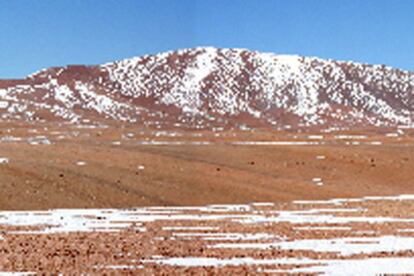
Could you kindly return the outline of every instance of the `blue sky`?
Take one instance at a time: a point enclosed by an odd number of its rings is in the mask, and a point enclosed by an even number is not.
[[[294,54],[388,65],[414,71],[414,1],[408,0],[227,0],[18,0],[10,1],[0,0],[0,78],[14,78],[21,77],[43,68],[71,64],[99,64],[119,59],[180,48],[186,48],[200,46],[235,47],[284,54]]]

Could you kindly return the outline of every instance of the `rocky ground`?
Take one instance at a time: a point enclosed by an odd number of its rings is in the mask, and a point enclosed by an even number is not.
[[[397,196],[404,194],[414,194],[414,162],[413,131],[409,129],[360,130],[350,131],[273,132],[257,130],[196,131],[143,129],[106,126],[79,126],[48,124],[24,125],[2,123],[0,139],[0,209],[0,271],[39,272],[61,272],[101,274],[201,274],[324,273],[331,274],[356,270],[353,274],[408,273],[414,270],[414,239],[413,196]],[[350,200],[328,200],[334,198],[354,198]],[[129,209],[99,209],[95,208],[133,208]]]
[[[291,203],[256,203],[237,205],[211,205],[203,207],[152,207],[129,209],[83,209],[19,212],[1,212],[0,268],[4,271],[34,272],[38,273],[51,272],[102,274],[194,275],[221,274],[289,274],[370,275],[385,273],[411,273],[414,268],[414,219],[412,215],[414,208],[414,196],[403,195],[391,197],[374,197],[317,201],[295,201]]]

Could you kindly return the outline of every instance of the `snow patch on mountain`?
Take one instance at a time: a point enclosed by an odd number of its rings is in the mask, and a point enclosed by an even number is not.
[[[4,120],[46,120],[55,118],[72,122],[80,122],[84,119],[93,120],[114,120],[122,122],[161,126],[163,120],[168,117],[177,124],[184,125],[192,124],[198,128],[213,126],[219,122],[224,126],[229,120],[238,121],[238,125],[264,124],[276,128],[320,126],[327,128],[362,126],[414,126],[414,73],[383,66],[322,59],[318,58],[255,52],[244,49],[219,49],[211,47],[202,47],[168,52],[122,60],[98,66],[73,66],[45,69],[30,75],[27,79],[0,86],[0,108],[7,111],[0,116]],[[169,108],[175,108],[173,115]]]

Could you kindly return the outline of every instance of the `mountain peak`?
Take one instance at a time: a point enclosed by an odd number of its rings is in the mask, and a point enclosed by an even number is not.
[[[330,60],[292,55],[280,55],[240,49],[225,49],[210,47],[198,47],[121,60],[99,66],[75,65],[51,68],[32,74],[25,80],[8,84],[0,80],[0,99],[4,111],[2,115],[2,120],[64,120],[76,123],[86,121],[104,121],[109,120],[125,123],[142,124],[158,128],[176,126],[201,128],[224,127],[238,127],[245,125],[276,128],[339,127],[413,125],[414,99],[414,74],[384,66]]]

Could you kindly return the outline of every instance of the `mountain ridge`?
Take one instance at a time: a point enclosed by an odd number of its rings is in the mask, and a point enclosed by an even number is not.
[[[210,47],[197,47],[126,59],[100,65],[71,65],[64,67],[54,67],[38,71],[21,80],[0,80],[0,108],[2,120],[49,121],[68,121],[74,123],[112,121],[123,123],[141,124],[158,128],[175,127],[201,128],[258,126],[282,129],[286,128],[335,127],[343,128],[372,126],[376,127],[413,126],[414,118],[414,73],[382,65],[372,65],[347,61],[339,61],[293,55],[279,55],[241,49],[222,49]]]

